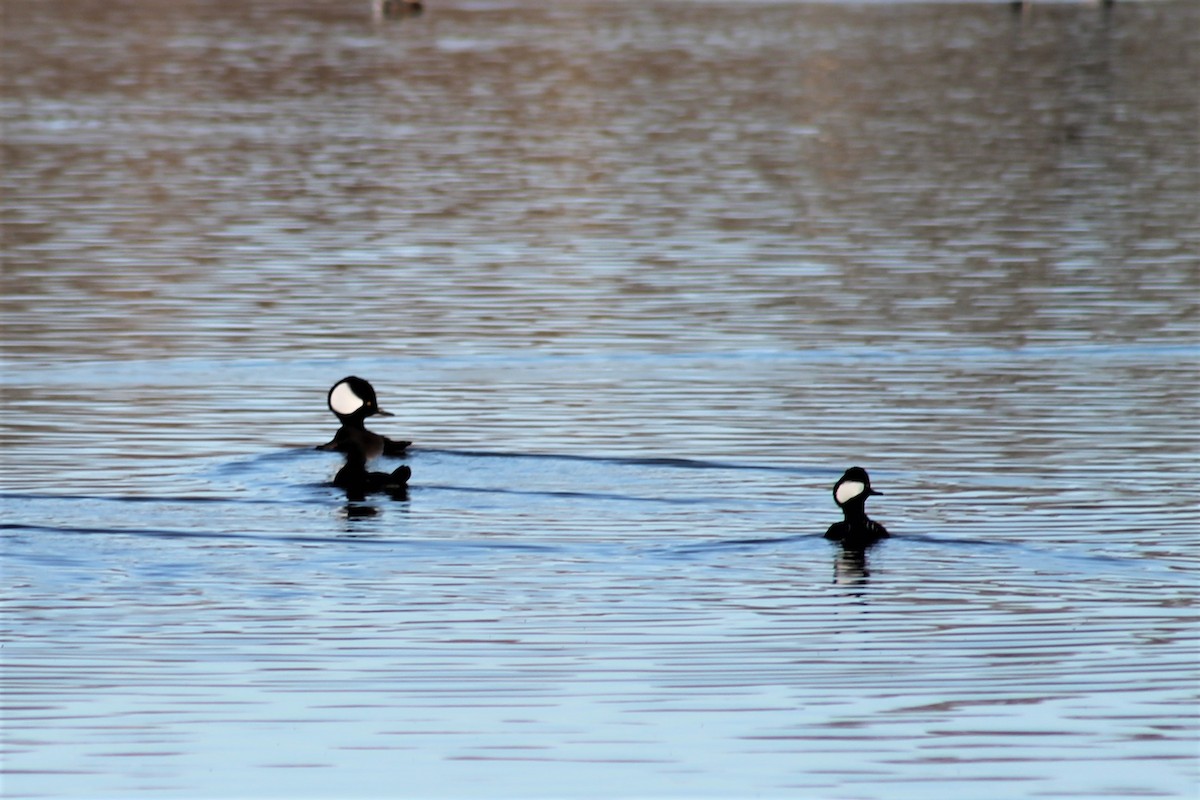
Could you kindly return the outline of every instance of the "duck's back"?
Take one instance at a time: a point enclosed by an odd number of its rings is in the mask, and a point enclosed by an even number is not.
[[[395,441],[373,432],[363,427],[355,427],[343,425],[336,433],[331,441],[316,448],[320,450],[361,453],[367,461],[381,455],[398,456],[404,455],[407,447],[412,443],[405,441]]]
[[[873,541],[886,538],[890,535],[884,526],[870,519],[852,523],[845,520],[832,524],[825,534],[825,538],[836,541]]]

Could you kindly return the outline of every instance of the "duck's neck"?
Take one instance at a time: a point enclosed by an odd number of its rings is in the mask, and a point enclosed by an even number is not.
[[[861,525],[868,522],[868,518],[865,511],[865,503],[859,502],[852,502],[842,506],[845,522],[852,525]]]
[[[351,417],[341,417],[339,418],[343,428],[361,430],[365,429],[365,417],[357,416]]]

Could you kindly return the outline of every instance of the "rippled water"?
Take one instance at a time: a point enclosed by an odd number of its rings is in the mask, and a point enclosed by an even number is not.
[[[1193,3],[989,5],[645,2],[436,2],[420,17],[385,18],[359,2],[3,0],[3,530],[3,792],[6,797],[426,797],[775,796],[829,798],[1195,796],[1199,780],[1196,610],[1200,208],[1200,7]],[[394,417],[372,427],[414,442],[410,499],[349,502],[328,484],[339,457],[310,449],[334,431],[324,392],[352,372],[371,379]],[[852,463],[868,467],[879,490],[869,509],[895,535],[866,553],[826,542],[833,480]]]

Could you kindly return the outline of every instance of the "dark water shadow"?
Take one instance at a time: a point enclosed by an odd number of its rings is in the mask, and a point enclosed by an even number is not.
[[[288,445],[283,448],[269,451],[251,456],[223,462],[212,467],[211,473],[221,475],[238,475],[252,472],[261,466],[303,460],[313,452],[317,452],[314,447],[309,447],[294,445]]]
[[[174,503],[179,504],[236,504],[272,506],[321,505],[316,499],[310,500],[251,498],[239,496],[142,495],[106,495],[63,493],[50,493],[38,494],[23,492],[0,493],[0,501],[13,500],[38,501],[97,501],[142,504]],[[294,486],[315,488],[332,486],[327,483],[292,484]]]
[[[344,544],[349,541],[359,544],[421,548],[429,547],[473,550],[504,550],[538,552],[558,552],[561,548],[545,545],[475,540],[469,541],[420,538],[369,537],[355,537],[320,535],[271,534],[263,533],[158,529],[131,529],[99,527],[33,525],[17,523],[0,523],[0,531],[7,531],[49,534],[125,536],[176,540],[183,539],[272,543],[320,544],[327,543]],[[354,517],[361,519],[372,516],[368,506],[355,508]]]
[[[613,465],[705,470],[709,469],[757,471],[822,476],[830,471],[826,468],[817,468],[754,464],[668,457],[633,457],[543,453],[519,453],[498,451],[409,447],[411,454],[428,453],[477,458],[516,459],[550,461],[567,461]]]
[[[762,550],[775,550],[792,545],[809,545],[815,549],[818,542],[835,547],[835,583],[840,576],[850,578],[857,577],[870,578],[869,553],[885,547],[902,551],[918,548],[963,552],[964,558],[972,551],[985,551],[1018,553],[1026,560],[1062,561],[1080,563],[1122,565],[1144,570],[1147,566],[1145,559],[1092,553],[1066,552],[1050,548],[1047,543],[989,540],[927,534],[901,534],[868,543],[831,542],[824,538],[823,529],[821,533],[803,533],[770,537],[743,537],[696,543],[652,548],[642,552],[669,558],[690,558],[713,554]]]
[[[711,498],[704,497],[694,498],[649,497],[614,493],[573,491],[569,490],[530,490],[487,487],[475,487],[446,484],[426,484],[418,487],[422,490],[513,496],[572,499],[601,500],[655,504],[678,505],[703,505],[711,502]]]

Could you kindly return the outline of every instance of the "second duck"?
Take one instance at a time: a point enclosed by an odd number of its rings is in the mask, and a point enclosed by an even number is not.
[[[831,525],[824,538],[852,544],[868,544],[890,536],[884,526],[868,518],[865,511],[865,503],[868,497],[882,493],[872,488],[868,474],[864,468],[852,467],[846,471],[833,487],[834,501],[843,510],[844,520]]]

